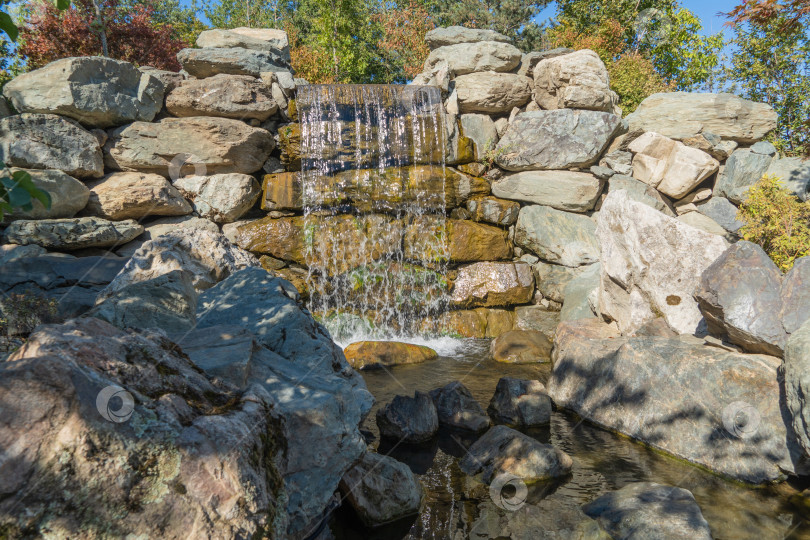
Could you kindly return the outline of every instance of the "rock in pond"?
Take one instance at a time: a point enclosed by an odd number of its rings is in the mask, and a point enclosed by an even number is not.
[[[396,395],[392,401],[376,412],[376,423],[380,431],[381,437],[386,437],[407,443],[419,443],[427,441],[436,435],[439,426],[436,408],[428,394],[417,391],[412,397]]]
[[[422,488],[418,479],[405,464],[390,457],[372,452],[367,452],[358,464],[351,468],[342,478],[340,484],[341,491],[365,525],[372,527],[391,522],[404,517],[418,513],[422,499]]]
[[[487,411],[494,422],[519,427],[531,427],[549,424],[552,410],[551,400],[547,393],[544,385],[538,381],[519,379],[508,377],[501,377],[498,382]]]
[[[480,262],[459,268],[451,296],[451,301],[455,306],[466,307],[484,307],[503,306],[527,303],[531,300],[534,290],[534,280],[530,266],[522,262]]]
[[[548,384],[548,392],[557,407],[565,408],[598,425],[627,435],[664,452],[707,468],[721,475],[752,484],[762,484],[782,480],[786,473],[795,474],[802,454],[790,427],[786,427],[780,388],[780,359],[770,356],[733,353],[717,347],[705,346],[703,340],[681,336],[677,338],[651,337],[610,337],[609,327],[592,318],[591,329],[558,330],[555,346],[553,371]],[[598,337],[597,324],[606,329],[605,337]]]
[[[462,471],[471,476],[481,474],[482,481],[486,484],[492,484],[502,475],[517,477],[526,483],[551,480],[569,475],[574,461],[565,453],[551,445],[541,443],[529,436],[506,426],[500,425],[492,428],[472,445],[463,459],[458,464]]]
[[[712,540],[711,531],[692,493],[682,488],[648,482],[630,484],[614,492],[607,493],[582,507],[585,514],[597,521],[602,528],[615,540],[663,539],[672,540]]]
[[[454,381],[443,387],[432,390],[430,394],[437,411],[439,423],[448,427],[480,433],[488,429],[491,421],[481,406],[473,397],[469,390],[460,382]]]
[[[494,338],[490,346],[490,353],[497,362],[522,364],[523,363],[537,363],[550,361],[552,343],[545,334],[541,332],[528,330],[512,330]]]
[[[85,248],[105,248],[124,244],[132,240],[143,232],[143,227],[133,220],[128,220],[115,222],[93,217],[35,220],[20,220],[12,222],[5,230],[4,237],[9,242],[23,245],[36,244],[49,249],[70,251]]]
[[[438,358],[437,352],[428,347],[406,343],[390,341],[364,341],[351,344],[344,349],[344,355],[351,366],[356,369],[368,369],[420,363]]]

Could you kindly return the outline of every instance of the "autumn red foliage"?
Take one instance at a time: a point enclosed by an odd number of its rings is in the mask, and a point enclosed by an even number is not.
[[[743,0],[740,5],[726,15],[731,19],[728,24],[732,25],[750,23],[756,26],[765,27],[777,20],[784,31],[798,25],[803,18],[810,16],[810,2],[806,0]]]
[[[49,1],[39,1],[29,6],[29,13],[20,31],[21,38],[19,50],[31,70],[55,60],[68,57],[98,55],[102,54],[101,41],[97,30],[99,23],[91,0],[74,0],[70,8],[61,12]],[[106,32],[110,57],[131,62],[140,66],[148,65],[156,68],[177,71],[181,68],[175,57],[178,51],[190,45],[172,36],[172,26],[153,23],[151,7],[140,5],[124,10],[117,0],[101,0],[100,6]]]

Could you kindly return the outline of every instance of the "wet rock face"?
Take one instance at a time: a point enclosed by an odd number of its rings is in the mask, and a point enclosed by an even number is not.
[[[530,427],[548,424],[550,420],[552,409],[551,401],[543,384],[538,381],[502,377],[498,382],[492,399],[487,410],[493,421],[511,426]]]
[[[537,363],[549,361],[553,344],[543,332],[527,330],[512,330],[494,338],[490,346],[490,351],[495,361],[506,363]]]
[[[380,431],[380,436],[407,443],[419,443],[427,441],[436,435],[439,426],[436,408],[428,394],[416,391],[414,397],[402,396],[395,396],[392,401],[376,412],[376,423]]]
[[[209,379],[160,332],[125,332],[96,319],[78,319],[62,325],[42,326],[0,369],[0,440],[4,449],[17,448],[0,463],[0,492],[8,494],[0,504],[0,525],[12,536],[58,530],[69,536],[101,537],[131,534],[182,538],[192,529],[207,537],[263,535],[286,528],[288,519],[281,501],[286,494],[275,461],[281,457],[283,445],[268,393],[257,385],[243,392],[226,383]],[[65,497],[53,497],[56,490]]]
[[[516,202],[495,198],[497,197],[485,197],[468,200],[466,207],[474,221],[481,221],[504,226],[509,226],[516,222],[520,208],[520,204]]]
[[[472,396],[469,390],[460,382],[456,381],[443,387],[432,390],[430,394],[437,411],[439,423],[448,427],[481,433],[490,427],[490,420],[481,406]]]
[[[792,429],[786,425],[780,395],[779,359],[771,356],[733,353],[717,347],[706,347],[703,340],[660,337],[620,337],[595,318],[583,328],[584,321],[575,321],[580,326],[557,332],[554,366],[547,391],[557,406],[568,409],[597,424],[625,434],[658,449],[731,478],[754,484],[761,484],[782,479],[785,473],[794,473],[802,453]]]
[[[481,474],[483,483],[490,484],[503,474],[516,476],[526,482],[548,480],[566,476],[574,464],[570,456],[548,444],[543,444],[532,438],[506,426],[495,426],[474,443],[459,464],[462,471],[469,475]]]
[[[438,353],[429,347],[405,343],[388,341],[364,341],[351,344],[345,348],[344,353],[349,364],[356,369],[368,369],[420,363],[438,358]]]
[[[584,513],[598,522],[601,527],[615,539],[627,540],[639,538],[664,538],[676,540],[711,540],[712,536],[709,526],[691,492],[682,488],[648,482],[630,484],[619,490],[605,494],[582,507]]]
[[[515,263],[509,262],[481,262],[460,268],[451,297],[452,304],[463,307],[483,307],[502,306],[529,303],[534,291],[534,281],[530,265],[520,262]]]
[[[44,67],[17,76],[3,88],[3,93],[12,103],[17,111],[24,113],[37,113],[56,114],[76,120],[86,126],[106,128],[136,121],[151,121],[163,106],[164,86],[159,79],[139,70],[131,63],[102,57],[87,56],[61,59],[50,63]]]
[[[608,72],[598,55],[589,49],[542,60],[534,67],[533,72],[536,102],[545,110],[569,108],[613,112],[619,97],[610,89]]]

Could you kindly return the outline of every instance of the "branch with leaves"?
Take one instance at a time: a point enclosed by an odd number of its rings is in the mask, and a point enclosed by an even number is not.
[[[16,207],[26,211],[33,210],[34,201],[38,201],[47,209],[51,209],[51,199],[48,193],[36,187],[29,173],[23,170],[17,170],[13,172],[2,162],[0,162],[1,171],[0,176],[0,221],[2,221],[4,214],[12,212]]]

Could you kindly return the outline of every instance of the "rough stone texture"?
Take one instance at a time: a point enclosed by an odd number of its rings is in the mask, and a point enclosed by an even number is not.
[[[671,217],[675,217],[675,213],[668,201],[654,188],[648,184],[629,176],[618,174],[611,176],[607,183],[607,194],[620,190],[625,190],[629,198],[636,201],[649,206]]]
[[[184,332],[193,328],[196,320],[197,295],[189,273],[181,270],[176,270],[146,281],[137,282],[123,288],[93,308],[87,315],[103,320],[121,329],[132,328],[158,328],[166,332]]]
[[[100,145],[97,138],[74,121],[49,114],[30,114],[26,113],[0,119],[0,158],[7,166],[31,169],[56,169],[78,178],[100,178],[103,174],[103,159]]]
[[[132,284],[152,279],[175,270],[184,270],[190,273],[196,290],[201,291],[209,288],[239,270],[260,265],[252,255],[233,245],[223,235],[200,229],[180,229],[171,231],[145,243],[141,247],[130,259],[120,273],[99,296],[100,302]]]
[[[533,203],[571,212],[585,212],[593,208],[602,190],[603,182],[590,173],[566,171],[526,171],[506,176],[492,184],[492,193],[496,196],[501,198]]]
[[[683,488],[647,482],[629,484],[621,489],[603,495],[582,507],[584,513],[597,521],[602,528],[616,540],[626,540],[646,538],[664,538],[674,540],[712,540],[711,530],[691,492]]]
[[[494,149],[497,143],[499,136],[495,123],[489,115],[481,114],[463,114],[459,116],[463,134],[475,143],[475,156],[477,160],[484,160],[486,149]]]
[[[451,301],[454,305],[467,308],[480,306],[484,307],[503,306],[527,303],[531,300],[534,290],[534,280],[530,265],[520,262],[480,262],[459,268],[451,296]]]
[[[280,51],[261,51],[237,47],[219,48],[184,49],[177,53],[177,58],[184,70],[192,76],[199,78],[205,78],[220,74],[260,76],[262,72],[270,72],[289,71],[289,63]]]
[[[570,109],[585,109],[609,112],[613,112],[619,98],[610,88],[608,72],[604,64],[596,53],[586,49],[540,61],[534,68],[533,72],[536,102],[544,109],[548,110],[569,108]]]
[[[714,94],[704,93],[671,92],[654,94],[644,100],[634,112],[627,117],[630,130],[653,131],[674,139],[683,140],[704,132],[709,132],[725,139],[730,139],[740,143],[754,143],[764,138],[767,133],[776,128],[777,115],[773,108],[766,104],[749,101],[727,93]]]
[[[195,117],[191,118],[165,118],[154,123],[136,122],[113,131],[105,147],[105,158],[107,166],[113,169],[154,173],[177,178],[186,174],[251,173],[260,170],[275,145],[273,138],[266,130],[251,127],[241,121],[222,118]],[[170,167],[173,159],[178,170]]]
[[[48,210],[37,200],[32,201],[32,210],[26,211],[16,207],[9,215],[13,219],[46,219],[69,218],[73,216],[84,208],[90,195],[89,189],[80,181],[58,170],[38,170],[30,169],[25,171],[31,176],[33,184],[38,188],[47,192],[51,200],[51,206]],[[12,174],[23,169],[11,168]]]
[[[430,394],[437,411],[439,423],[450,427],[479,433],[488,429],[490,425],[490,420],[481,406],[472,396],[468,389],[461,382],[455,381],[443,387],[431,390]]]
[[[158,79],[164,85],[164,96],[166,95],[179,85],[184,80],[186,80],[185,74],[181,72],[176,72],[159,69],[149,66],[139,66],[138,70],[149,75],[154,78]]]
[[[557,48],[543,51],[533,51],[523,55],[520,66],[518,70],[518,74],[528,76],[532,78],[535,66],[541,61],[549,58],[553,58],[575,52],[573,49],[565,48]]]
[[[603,157],[600,161],[600,166],[603,166],[613,170],[616,174],[632,176],[633,171],[632,164],[632,154],[633,153],[621,150],[614,150]]]
[[[513,201],[509,201],[492,197],[485,197],[468,200],[466,207],[474,221],[481,221],[508,227],[517,221],[520,208],[520,204]]]
[[[279,432],[279,417],[272,396],[257,383],[241,392],[230,384],[208,378],[160,332],[125,332],[91,317],[39,328],[25,345],[0,366],[0,444],[7,451],[0,466],[0,491],[7,495],[0,504],[0,527],[10,537],[45,537],[56,533],[71,538],[138,537],[183,538],[191,533],[208,538],[282,534],[289,520],[282,501],[297,494],[282,483],[278,463],[284,460],[285,433]],[[105,401],[102,390],[119,388],[133,398],[130,417],[119,396]],[[320,440],[320,447],[331,452],[334,447]]]
[[[564,300],[560,313],[560,320],[564,321],[595,317],[599,315],[599,295],[601,276],[601,264],[597,263],[586,267],[569,281],[563,292]]]
[[[497,72],[510,72],[519,65],[522,55],[519,49],[510,44],[496,41],[482,41],[474,43],[461,43],[439,47],[431,51],[425,63],[424,71],[431,71],[433,67],[442,62],[446,62],[452,75],[458,76],[476,72],[492,71]]]
[[[404,254],[408,258],[420,261],[427,265],[433,264],[437,255],[435,242],[425,242],[425,238],[438,238],[443,234],[447,236],[448,256],[450,261],[460,263],[478,261],[500,260],[511,258],[512,250],[507,238],[507,232],[497,227],[465,220],[451,219],[438,219],[428,216],[415,218],[413,223],[406,228],[404,238]]]
[[[707,201],[697,205],[697,212],[705,216],[710,218],[720,225],[726,232],[737,235],[744,222],[737,219],[737,207],[732,204],[729,200],[723,197],[713,197]]]
[[[392,401],[376,412],[376,423],[380,431],[381,437],[387,437],[398,442],[411,443],[419,443],[424,442],[434,437],[438,430],[438,418],[435,406],[429,394],[417,391],[413,397],[396,395]]]
[[[206,30],[200,33],[196,41],[197,46],[203,48],[242,48],[260,51],[275,52],[288,62],[290,61],[289,40],[285,31],[274,29],[264,29],[240,27],[231,29],[216,29]]]
[[[390,457],[372,452],[367,452],[359,463],[350,469],[342,478],[340,484],[341,491],[364,523],[371,527],[381,525],[419,512],[422,498],[422,488],[417,477],[412,473],[408,466]]]
[[[781,178],[784,185],[803,201],[807,201],[810,196],[810,160],[799,158],[801,157],[787,157],[789,158],[774,159],[770,164],[765,174],[772,175]]]
[[[509,171],[564,169],[572,167],[588,167],[595,164],[601,154],[621,128],[621,118],[613,114],[594,111],[564,110],[538,111],[520,113],[510,123],[509,127],[497,146],[498,155],[496,161],[499,166]]]
[[[515,244],[532,252],[546,261],[572,267],[599,262],[600,250],[596,234],[596,224],[589,217],[569,213],[543,206],[526,206],[521,209],[515,229]]]
[[[57,300],[57,315],[63,319],[77,317],[94,306],[98,292],[112,281],[125,264],[127,260],[116,257],[103,257],[93,256],[76,258],[38,253],[32,256],[10,260],[2,260],[2,270],[0,274],[0,291],[6,294],[22,293]]]
[[[783,478],[784,472],[794,471],[799,454],[792,435],[785,426],[780,396],[779,359],[770,356],[732,353],[717,347],[706,347],[703,341],[657,337],[592,337],[596,332],[566,331],[561,328],[572,323],[563,323],[557,334],[553,372],[548,384],[548,392],[556,405],[573,411],[589,421],[639,440],[657,449],[705,467],[722,475],[754,484],[769,482]],[[591,325],[607,326],[593,318]]]
[[[511,39],[504,35],[492,30],[484,29],[476,29],[459,26],[450,26],[448,27],[438,27],[427,32],[425,36],[425,41],[430,49],[434,49],[445,46],[466,43],[475,43],[483,41],[489,41],[510,43]]]
[[[736,240],[736,237],[730,234],[720,225],[712,219],[696,211],[692,211],[678,216],[678,220],[695,228],[711,234],[723,237],[730,241]]]
[[[782,283],[782,273],[758,245],[745,241],[741,241],[733,245],[703,271],[695,295],[700,309],[705,318],[711,333],[728,337],[729,341],[750,352],[782,356],[787,336],[779,317],[781,305],[780,291]]]
[[[537,290],[546,298],[562,304],[565,299],[565,291],[570,281],[592,265],[587,265],[573,268],[565,266],[538,261],[533,265],[533,269]]]
[[[406,343],[390,341],[363,341],[350,344],[344,350],[344,354],[349,364],[355,369],[377,368],[420,363],[438,358],[437,352],[428,347]]]
[[[741,204],[746,199],[749,188],[759,181],[768,168],[772,161],[772,156],[754,152],[749,149],[735,151],[728,159],[723,172],[718,176],[713,195],[724,197],[737,204]]]
[[[145,221],[141,223],[145,229],[143,233],[131,242],[122,246],[116,250],[116,254],[123,257],[130,257],[146,242],[168,232],[187,228],[202,229],[216,234],[220,233],[219,228],[216,224],[209,220],[191,216],[179,216],[175,217],[165,217]]]
[[[455,86],[459,107],[461,113],[475,113],[498,114],[508,113],[515,107],[522,107],[531,99],[532,93],[529,77],[508,73],[497,73],[493,71],[487,71],[462,75],[455,78]]]
[[[506,363],[538,363],[550,361],[552,342],[543,332],[517,329],[506,332],[493,340],[490,345],[490,353],[495,361]]]
[[[209,219],[217,223],[231,223],[242,217],[247,211],[251,209],[262,192],[256,179],[250,175],[235,173],[217,174],[209,176],[186,176],[175,181],[174,186],[190,200],[195,212],[201,217]]]
[[[804,323],[799,329],[792,333],[787,342],[784,358],[784,381],[787,407],[791,417],[791,424],[805,455],[810,456],[810,406],[807,402],[807,396],[810,391],[810,323]]]
[[[7,242],[24,245],[36,244],[49,249],[70,251],[85,248],[105,248],[124,244],[132,240],[143,232],[143,227],[133,220],[113,222],[93,217],[37,220],[20,220],[12,222],[5,230],[4,237]]]
[[[206,116],[232,118],[240,120],[256,119],[263,122],[278,111],[278,106],[272,95],[271,89],[253,76],[220,74],[212,77],[184,81],[166,96],[166,108],[171,115],[179,117]]]
[[[460,469],[468,475],[476,475],[480,473],[482,482],[489,484],[502,474],[514,475],[526,482],[548,480],[563,477],[569,474],[573,465],[573,460],[564,452],[548,444],[541,443],[531,437],[506,426],[500,425],[492,428],[472,445],[459,464]]]
[[[3,93],[19,112],[55,114],[74,119],[87,126],[104,128],[136,121],[151,121],[163,106],[164,86],[159,79],[140,71],[131,63],[98,56],[83,56],[56,60],[43,67],[17,76],[3,87]]]
[[[680,333],[691,334],[698,330],[703,319],[696,301],[692,297],[703,271],[725,251],[728,245],[724,239],[694,228],[629,198],[626,192],[618,191],[608,195],[599,214],[596,232],[601,247],[602,267],[599,307],[602,314],[617,322],[622,332],[631,332],[657,316],[663,316],[671,327]]]
[[[2,244],[0,247],[0,264],[2,264],[24,258],[37,257],[49,254],[47,250],[35,244],[24,246],[13,244]]]
[[[552,413],[552,404],[543,384],[535,380],[526,380],[507,377],[501,377],[498,382],[492,399],[487,410],[494,422],[519,427],[533,427],[548,424]]]
[[[472,523],[468,538],[472,540],[489,540],[494,538],[560,540],[614,540],[601,529],[595,520],[588,517],[576,506],[572,506],[570,502],[562,497],[548,497],[535,501],[531,494],[531,504],[514,504],[514,491],[502,490],[498,504],[488,497],[478,504],[478,518]],[[510,511],[503,511],[505,506]]]
[[[681,199],[707,178],[719,170],[719,162],[706,153],[698,149],[689,147],[679,142],[654,132],[648,132],[637,138],[629,145],[629,149],[636,154],[633,159],[633,176],[638,179],[653,186],[661,192],[676,199]]]
[[[86,210],[87,214],[112,220],[139,219],[148,215],[161,216],[175,216],[190,214],[193,210],[181,193],[160,175],[134,172],[122,172],[108,175],[99,181],[90,183],[90,194]]]
[[[796,260],[793,266],[783,278],[780,294],[782,305],[779,316],[785,331],[789,334],[799,329],[810,316],[810,257],[803,257]]]
[[[282,417],[279,427],[286,442],[286,453],[278,464],[288,496],[287,512],[290,516],[289,537],[297,532],[301,536],[319,520],[342,476],[365,452],[366,446],[358,427],[374,402],[361,376],[348,365],[339,346],[333,343],[327,331],[299,304],[298,294],[287,281],[270,276],[262,268],[247,268],[233,274],[198,297],[197,329],[213,332],[220,325],[238,323],[254,335],[257,344],[270,350],[262,349],[253,364],[251,379],[261,383],[273,400],[273,407]]]

